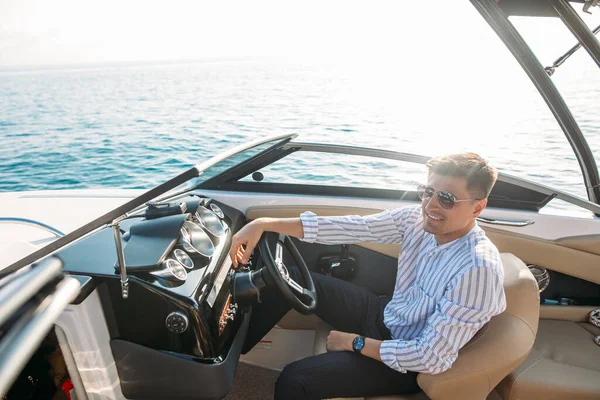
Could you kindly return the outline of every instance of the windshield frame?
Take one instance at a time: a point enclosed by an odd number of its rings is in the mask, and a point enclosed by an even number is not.
[[[250,162],[242,164],[199,185],[197,189],[242,192],[269,193],[304,195],[341,196],[366,198],[397,199],[417,201],[416,191],[391,189],[354,187],[345,187],[337,185],[315,185],[300,183],[278,183],[241,181],[241,179],[296,152],[313,152],[331,154],[353,155],[406,162],[423,165],[432,157],[383,149],[351,146],[339,144],[313,143],[291,141],[283,145],[264,153]],[[497,182],[490,196],[490,206],[518,210],[538,211],[554,199],[558,199],[591,212],[596,215],[600,215],[600,205],[572,194],[523,178],[499,172]],[[522,193],[523,197],[513,197],[511,193]]]
[[[470,0],[473,5],[499,37],[516,59],[536,87],[560,126],[574,152],[580,167],[589,201],[596,204],[600,204],[600,175],[595,158],[578,124],[562,96],[545,69],[527,43],[509,19],[509,15],[534,15],[542,17],[559,16],[575,37],[600,66],[600,43],[566,0],[552,0],[548,2],[540,2],[532,5],[521,2],[507,1],[498,3],[494,0]],[[563,14],[569,14],[567,18],[563,18]]]

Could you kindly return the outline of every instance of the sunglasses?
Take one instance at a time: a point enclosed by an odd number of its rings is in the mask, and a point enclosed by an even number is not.
[[[451,210],[455,205],[455,203],[468,201],[483,200],[479,198],[466,199],[458,200],[455,195],[446,191],[437,190],[429,186],[423,185],[418,185],[417,191],[418,197],[422,200],[430,200],[437,192],[437,199],[441,207],[446,210]]]

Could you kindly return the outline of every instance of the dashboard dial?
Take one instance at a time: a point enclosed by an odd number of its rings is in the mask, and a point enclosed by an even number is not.
[[[212,257],[214,253],[214,246],[208,235],[206,233],[201,226],[191,221],[185,221],[181,233],[180,243],[185,250],[193,254],[199,254],[206,257]]]
[[[195,216],[198,221],[206,230],[210,234],[214,237],[219,238],[225,234],[225,230],[220,220],[214,212],[204,207],[199,206],[196,211]]]
[[[173,281],[185,281],[187,278],[187,274],[186,270],[181,263],[173,259],[167,259],[162,263],[163,269],[158,271],[152,271],[151,274],[160,278]]]
[[[176,260],[180,263],[186,268],[190,270],[194,268],[194,262],[186,252],[180,249],[175,249],[174,252],[174,256]]]
[[[211,203],[209,207],[220,219],[222,219],[224,218],[224,214],[220,207],[213,203]]]

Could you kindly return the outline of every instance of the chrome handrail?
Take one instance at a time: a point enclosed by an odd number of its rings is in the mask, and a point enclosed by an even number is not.
[[[62,272],[62,264],[60,260],[56,258],[49,258],[38,265],[7,283],[0,292],[0,326],[23,305],[31,298],[37,294],[40,289],[59,276]]]
[[[66,277],[56,286],[56,291],[43,300],[36,309],[23,315],[13,324],[0,343],[0,396],[4,395],[10,388],[15,380],[54,324],[67,305],[75,299],[80,289],[80,283],[76,278]]]
[[[534,224],[536,221],[528,220],[507,220],[499,219],[484,217],[481,216],[476,218],[478,222],[481,222],[494,225],[499,225],[517,227],[523,227]]]
[[[0,223],[18,223],[26,225],[33,226],[43,229],[51,233],[57,237],[61,237],[65,235],[64,233],[59,230],[41,222],[34,220],[25,218],[15,217],[0,217]]]

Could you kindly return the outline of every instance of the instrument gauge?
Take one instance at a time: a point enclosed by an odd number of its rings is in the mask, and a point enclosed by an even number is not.
[[[185,281],[187,278],[187,272],[183,265],[180,262],[173,259],[167,259],[162,263],[163,269],[156,271],[152,271],[151,274],[160,278],[173,281]]]
[[[220,219],[222,219],[224,218],[224,214],[220,207],[214,203],[211,203],[209,207]]]
[[[177,261],[186,268],[190,270],[194,268],[194,263],[190,256],[183,250],[179,249],[175,249],[174,252],[174,256]]]

